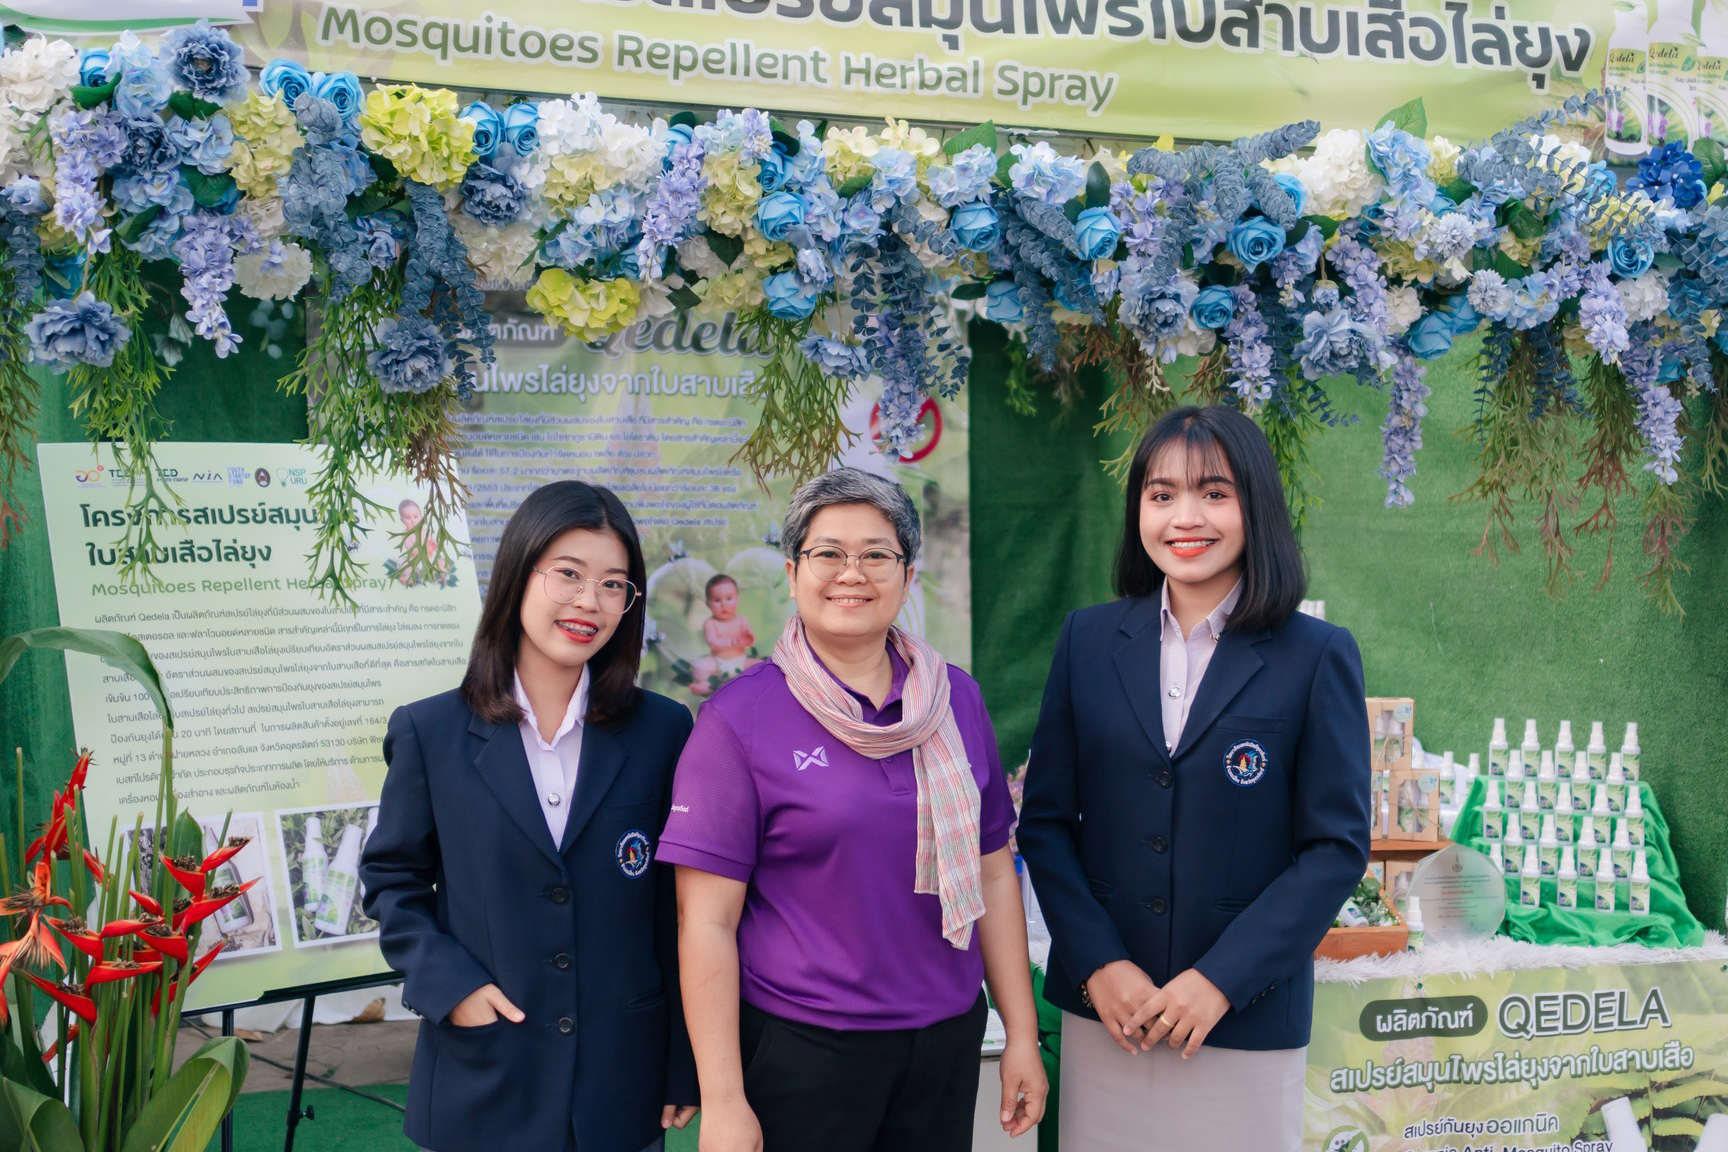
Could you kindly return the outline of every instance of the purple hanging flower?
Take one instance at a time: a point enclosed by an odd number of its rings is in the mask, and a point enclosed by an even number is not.
[[[1385,507],[1407,507],[1415,501],[1406,481],[1417,472],[1413,453],[1422,446],[1420,421],[1427,413],[1425,401],[1432,391],[1424,382],[1425,366],[1401,342],[1396,350],[1391,380],[1388,416],[1381,429],[1384,453],[1379,474],[1389,482]]]

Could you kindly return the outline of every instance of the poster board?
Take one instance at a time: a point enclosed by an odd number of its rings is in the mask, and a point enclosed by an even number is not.
[[[130,586],[114,574],[128,480],[88,444],[40,444],[39,461],[61,624],[126,632],[142,640],[160,670],[175,714],[174,786],[184,809],[199,819],[212,843],[228,818],[230,833],[254,838],[231,863],[239,880],[261,880],[204,931],[204,948],[226,935],[230,944],[189,992],[188,1009],[254,1001],[277,989],[341,982],[386,972],[374,924],[361,912],[359,892],[326,908],[321,898],[356,863],[386,772],[380,742],[393,708],[454,686],[462,674],[479,606],[471,561],[462,559],[439,581],[408,586],[387,570],[413,539],[404,526],[418,493],[404,480],[377,477],[365,492],[385,509],[353,547],[368,564],[368,574],[353,590],[359,612],[324,602],[305,585],[313,516],[305,491],[319,469],[315,451],[290,444],[167,443],[156,446],[160,478],[179,494],[178,523],[158,525],[157,591]],[[96,752],[84,796],[93,844],[101,849],[114,825],[125,838],[140,818],[153,819],[160,771],[161,719],[130,678],[86,655],[66,656],[76,740]],[[318,829],[326,882],[307,884],[308,828]]]

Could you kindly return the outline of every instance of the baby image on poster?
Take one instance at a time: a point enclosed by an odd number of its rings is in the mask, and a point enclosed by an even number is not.
[[[739,589],[736,579],[720,572],[705,583],[704,594],[711,615],[702,624],[702,635],[709,652],[693,662],[690,691],[697,696],[708,696],[722,683],[762,659],[755,655],[756,636],[747,617],[739,613]]]
[[[650,571],[648,580],[649,654],[643,665],[643,684],[694,706],[725,683],[768,656],[792,610],[782,555],[766,546],[755,546],[736,551],[719,569],[705,559],[685,555],[680,541],[667,545],[668,562]]]

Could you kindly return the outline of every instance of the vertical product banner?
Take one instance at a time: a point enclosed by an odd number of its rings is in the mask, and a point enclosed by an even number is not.
[[[457,685],[464,669],[478,605],[472,563],[463,557],[439,581],[407,585],[395,573],[404,552],[416,546],[421,496],[408,481],[379,476],[364,491],[381,507],[369,531],[350,546],[368,566],[355,596],[358,612],[326,601],[307,586],[308,559],[317,520],[306,493],[320,466],[316,452],[296,445],[164,443],[155,450],[161,476],[181,498],[171,518],[156,523],[152,569],[162,587],[134,589],[116,576],[129,481],[87,444],[42,444],[38,453],[60,617],[63,626],[111,629],[139,638],[160,669],[175,717],[173,782],[184,808],[200,820],[212,848],[227,817],[229,835],[251,838],[221,882],[261,881],[206,925],[200,945],[228,944],[189,993],[189,1008],[250,1002],[274,990],[387,972],[376,945],[377,925],[364,916],[355,867],[376,810],[385,771],[381,744],[393,708]],[[141,817],[149,849],[161,766],[161,722],[148,697],[132,678],[88,655],[66,656],[76,737],[95,754],[84,795],[93,846],[102,852],[117,821],[116,856]],[[71,769],[66,764],[31,764],[31,772],[58,781]]]
[[[1711,1117],[1728,1111],[1728,1023],[1722,1013],[1728,978],[1722,958],[1679,962],[1520,970],[1473,976],[1433,975],[1317,985],[1313,1036],[1308,1051],[1305,1149],[1327,1152],[1691,1152],[1722,1147],[1714,1142],[1728,1117],[1715,1121],[1709,1141],[1701,1140]]]
[[[526,494],[548,481],[578,479],[610,487],[625,502],[641,534],[647,563],[648,639],[640,683],[694,707],[724,681],[770,653],[792,610],[779,529],[792,483],[777,479],[765,491],[736,458],[761,409],[755,394],[761,361],[743,353],[733,313],[681,313],[642,321],[597,346],[564,335],[524,307],[521,294],[495,293],[488,303],[497,334],[497,363],[485,369],[462,421],[468,443],[460,458],[471,495],[468,513],[476,570],[483,590],[503,527]],[[890,464],[869,439],[875,396],[854,396],[845,412],[846,426],[861,435],[839,462],[893,478],[909,491],[923,518],[923,554],[901,625],[925,637],[950,661],[967,668],[971,657],[967,421],[964,400],[927,402],[921,439],[907,460]]]

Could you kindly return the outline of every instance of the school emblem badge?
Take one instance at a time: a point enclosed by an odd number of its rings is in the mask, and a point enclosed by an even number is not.
[[[641,830],[632,829],[626,832],[617,843],[615,854],[619,867],[625,876],[633,879],[638,878],[645,874],[651,862],[652,846],[648,836]]]
[[[1257,784],[1265,774],[1268,760],[1266,751],[1257,741],[1243,740],[1233,745],[1224,756],[1224,764],[1227,775],[1234,784],[1245,787]]]

